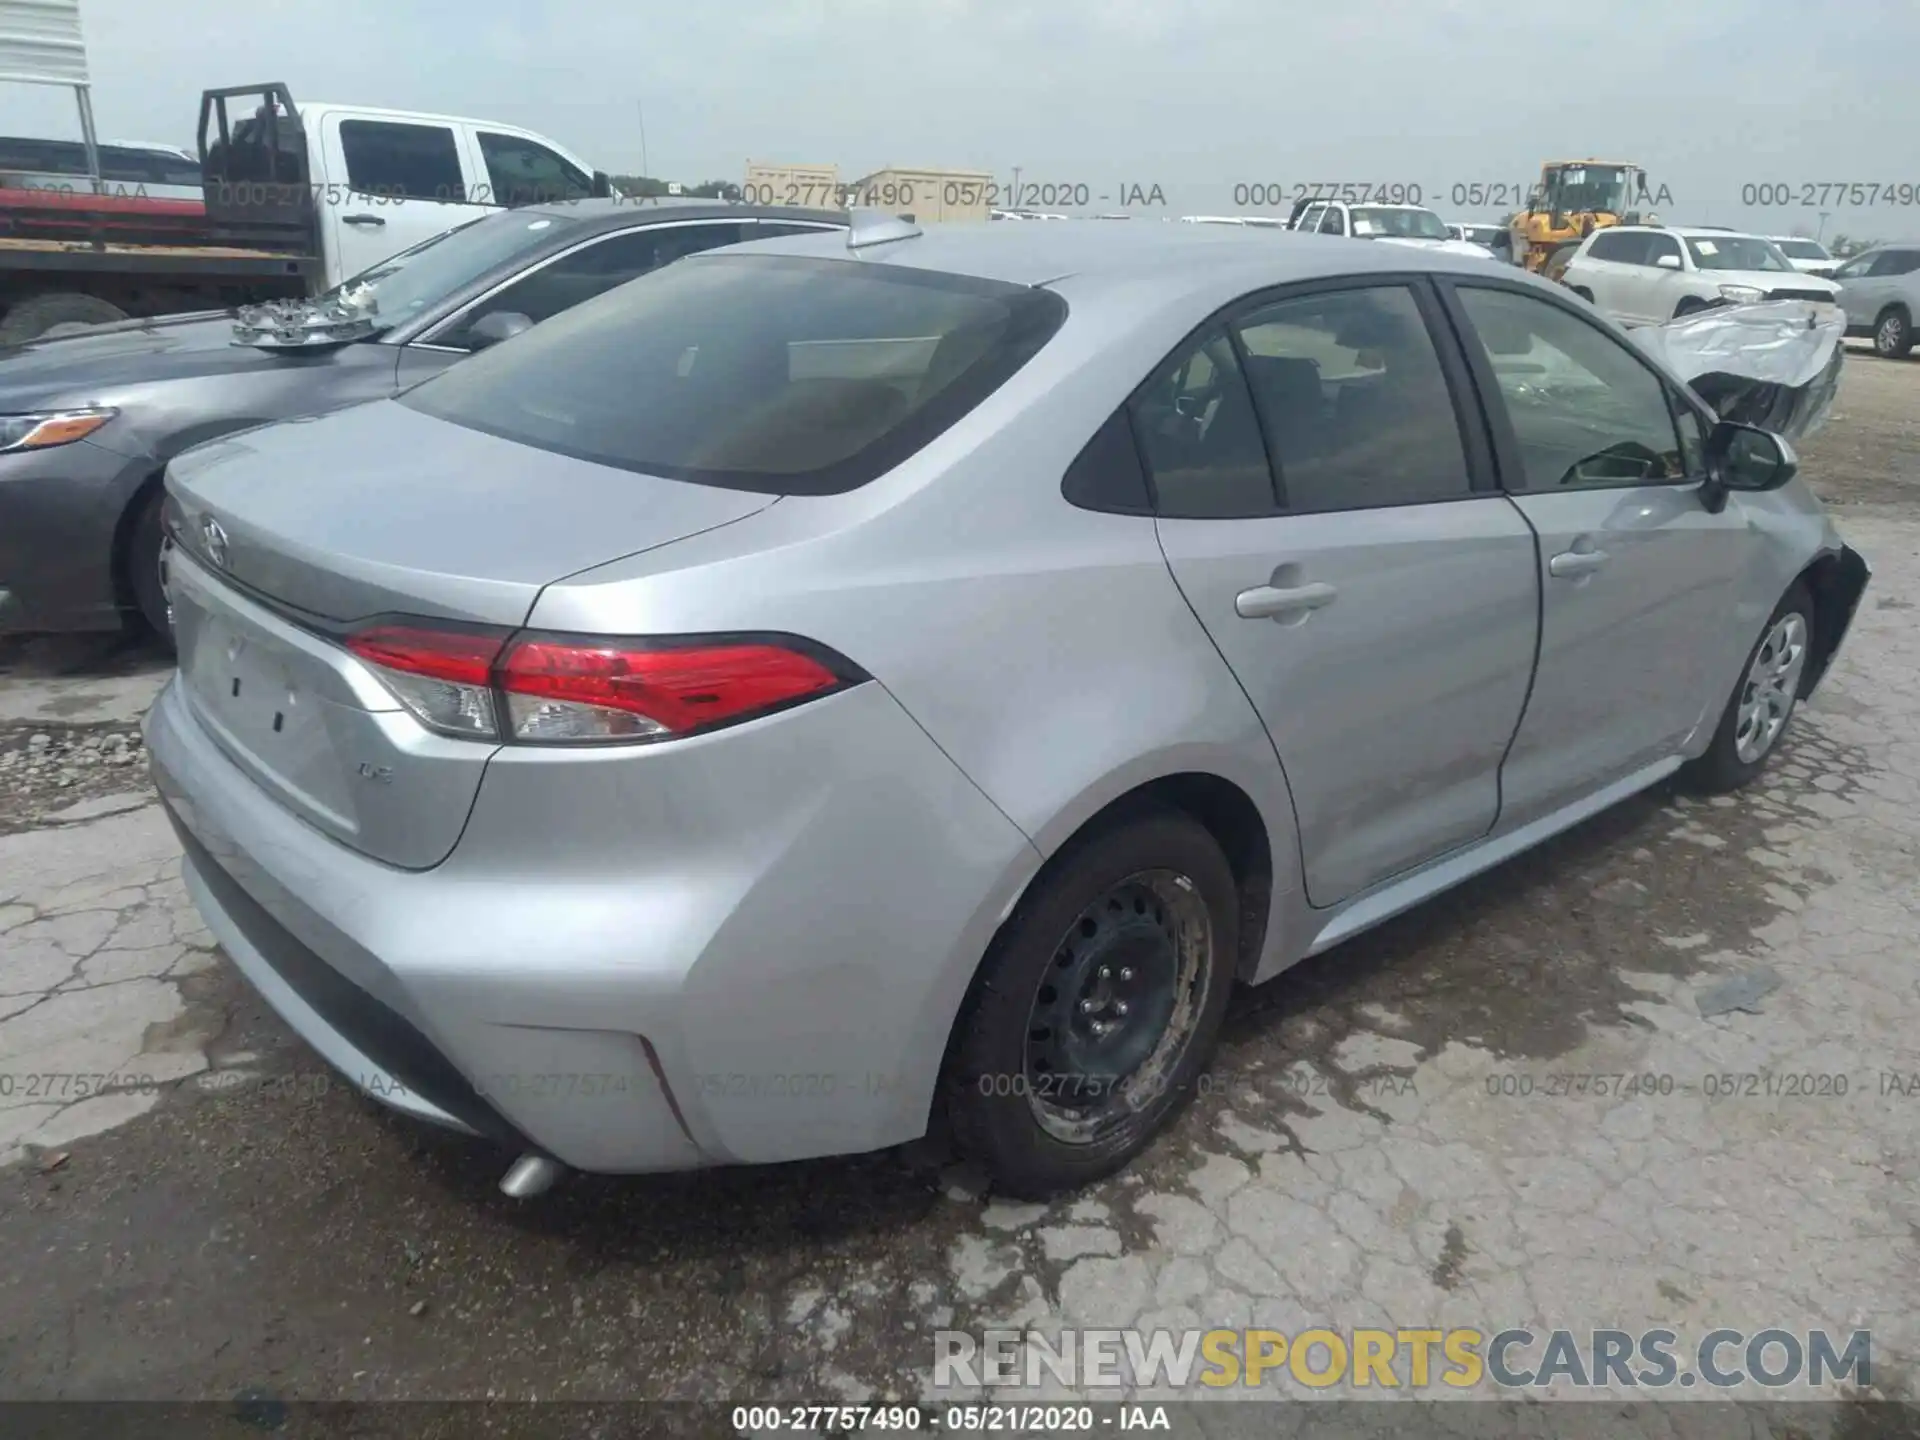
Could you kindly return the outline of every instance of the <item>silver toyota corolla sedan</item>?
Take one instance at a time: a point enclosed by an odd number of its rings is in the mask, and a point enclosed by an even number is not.
[[[386,401],[232,436],[176,460],[168,481],[180,671],[148,718],[148,741],[194,899],[229,955],[295,1030],[359,1086],[404,1111],[514,1146],[509,1192],[533,1193],[566,1169],[634,1173],[868,1151],[920,1136],[939,1116],[1005,1192],[1044,1195],[1123,1166],[1198,1087],[1235,982],[1259,982],[1671,775],[1720,791],[1752,778],[1839,648],[1867,578],[1771,435],[1723,422],[1565,291],[1471,258],[1237,227],[985,226],[929,231],[863,219],[850,234],[762,242],[677,261]]]

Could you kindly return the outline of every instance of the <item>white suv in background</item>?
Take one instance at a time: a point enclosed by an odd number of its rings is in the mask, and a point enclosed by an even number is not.
[[[1565,270],[1561,282],[1622,324],[1660,324],[1704,308],[1769,300],[1803,300],[1837,304],[1839,287],[1827,279],[1800,273],[1769,238],[1707,228],[1622,226],[1596,230],[1582,243]]]
[[[1791,237],[1770,237],[1795,270],[1831,279],[1842,262],[1831,254],[1819,240],[1799,236]]]
[[[1490,248],[1451,237],[1447,224],[1435,212],[1413,204],[1353,203],[1338,200],[1304,199],[1295,205],[1288,229],[1371,239],[1448,253],[1467,254],[1491,260],[1497,258]]]

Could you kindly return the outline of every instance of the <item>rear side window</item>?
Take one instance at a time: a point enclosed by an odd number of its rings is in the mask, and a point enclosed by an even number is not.
[[[1588,250],[1589,258],[1620,263],[1645,263],[1648,236],[1641,233],[1625,233],[1606,231],[1595,236]]]
[[[1005,382],[1057,332],[1068,307],[1054,292],[904,267],[787,256],[703,255],[672,264],[578,306],[505,345],[485,351],[408,392],[402,403],[443,419],[528,445],[607,465],[703,483],[775,494],[839,494],[874,479],[922,448]]]
[[[1412,292],[1402,285],[1333,291],[1280,301],[1236,322],[1245,357],[1245,368],[1275,464],[1281,503],[1290,512],[1308,512],[1414,504],[1466,498],[1472,490],[1457,418],[1433,342]]]
[[[351,189],[366,194],[413,199],[465,202],[465,184],[454,133],[446,126],[355,120],[345,120],[339,128]]]

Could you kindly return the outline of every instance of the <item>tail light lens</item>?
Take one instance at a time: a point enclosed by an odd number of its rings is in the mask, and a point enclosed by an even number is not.
[[[491,630],[434,628],[404,624],[378,624],[348,636],[346,648],[373,667],[385,685],[423,725],[437,733],[462,738],[497,739],[499,729],[491,676],[492,666],[507,638],[505,633]]]
[[[346,647],[370,665],[405,708],[430,730],[453,737],[541,744],[644,742],[680,737],[769,714],[864,681],[868,676],[841,655],[794,636],[765,635],[629,640],[381,622],[348,636]]]

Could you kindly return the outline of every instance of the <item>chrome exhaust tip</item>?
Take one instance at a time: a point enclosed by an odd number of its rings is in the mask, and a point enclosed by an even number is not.
[[[566,1167],[550,1157],[529,1152],[517,1159],[498,1184],[502,1193],[513,1199],[530,1199],[545,1193],[566,1173]]]

